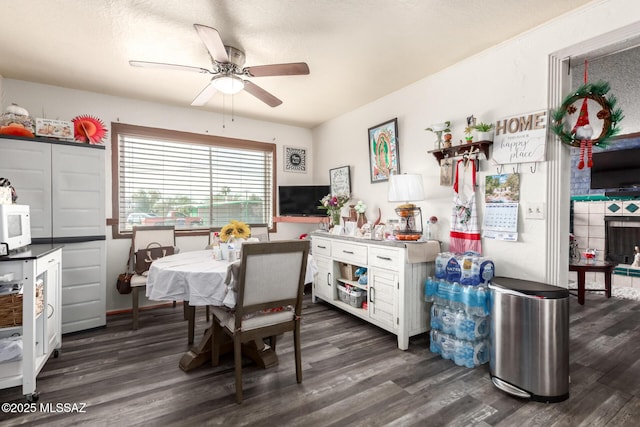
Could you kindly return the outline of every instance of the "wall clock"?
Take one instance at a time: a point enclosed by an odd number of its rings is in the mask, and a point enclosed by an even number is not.
[[[307,169],[306,149],[304,148],[285,146],[284,149],[284,170],[288,172],[293,172],[306,173]]]

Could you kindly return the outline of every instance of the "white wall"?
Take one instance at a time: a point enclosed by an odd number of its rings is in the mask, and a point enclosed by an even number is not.
[[[326,182],[329,169],[346,164],[351,164],[353,198],[364,200],[369,206],[367,216],[371,218],[381,207],[383,220],[394,217],[394,204],[386,201],[387,183],[370,183],[368,166],[369,158],[366,133],[368,128],[398,116],[401,172],[423,174],[427,199],[419,204],[425,218],[435,214],[439,219],[439,238],[447,247],[453,189],[439,186],[439,170],[435,158],[426,151],[433,149],[434,134],[424,131],[430,124],[452,120],[453,142],[462,140],[466,117],[472,114],[482,121],[489,122],[513,115],[548,109],[548,59],[550,54],[635,22],[640,14],[640,4],[631,0],[613,0],[595,2],[504,43],[465,60],[451,67],[315,128],[313,134],[315,150],[314,179],[319,182]],[[520,234],[517,242],[510,243],[483,239],[483,253],[495,260],[497,273],[501,275],[545,281],[546,221],[522,219],[521,207],[518,229]],[[529,164],[520,166],[521,180],[521,203],[547,201],[547,163],[538,164],[535,174],[531,173]],[[487,161],[482,161],[480,166],[478,200],[480,218],[483,213],[484,179],[487,174],[497,174],[497,168]],[[554,137],[546,144],[557,144]],[[513,169],[508,166],[504,170],[509,173]]]
[[[77,115],[87,114],[100,118],[110,130],[104,141],[106,148],[106,212],[110,218],[112,210],[111,197],[111,143],[110,122],[118,122],[146,126],[260,141],[277,144],[278,174],[278,185],[311,184],[313,176],[313,164],[308,165],[310,170],[307,174],[284,172],[281,165],[283,145],[308,148],[310,158],[314,156],[310,129],[236,117],[233,122],[227,114],[224,129],[222,116],[188,107],[182,108],[45,85],[5,78],[0,80],[2,110],[13,102],[27,109],[33,117],[44,117],[53,119],[70,120]],[[111,229],[107,226],[107,310],[131,308],[131,297],[118,294],[115,288],[116,276],[124,270],[130,243],[129,239],[111,239]],[[300,233],[310,231],[310,225],[278,224],[278,232],[272,238],[277,239],[296,238]],[[177,238],[177,246],[183,251],[203,249],[207,243],[207,237],[183,238]],[[148,301],[141,301],[141,305],[147,305]]]

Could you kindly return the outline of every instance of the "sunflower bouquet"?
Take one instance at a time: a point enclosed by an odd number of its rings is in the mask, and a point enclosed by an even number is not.
[[[237,239],[238,238],[247,239],[251,234],[250,227],[245,223],[240,221],[232,220],[231,222],[223,227],[220,232],[220,240],[223,242],[227,242],[231,238]]]

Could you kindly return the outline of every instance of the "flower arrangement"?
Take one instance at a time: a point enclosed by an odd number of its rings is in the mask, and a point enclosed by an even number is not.
[[[249,237],[251,233],[250,228],[246,223],[240,221],[232,220],[231,222],[223,227],[220,232],[220,240],[223,242],[227,242],[231,237],[236,238],[241,238],[245,239]]]
[[[367,208],[367,205],[365,204],[360,200],[361,201],[358,201],[354,208],[356,211],[356,212],[361,214],[366,212]]]
[[[339,224],[340,216],[340,212],[343,206],[345,206],[350,199],[350,194],[338,194],[334,196],[328,194],[320,200],[321,205],[317,208],[326,210],[328,215],[331,217],[335,224]]]

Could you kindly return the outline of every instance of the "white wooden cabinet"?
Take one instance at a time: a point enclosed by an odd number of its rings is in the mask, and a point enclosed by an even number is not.
[[[21,282],[23,287],[23,317],[21,326],[0,328],[0,338],[15,336],[22,336],[22,360],[0,363],[0,388],[22,386],[23,393],[31,401],[37,401],[36,378],[49,357],[53,354],[57,356],[62,343],[61,334],[61,271],[62,249],[51,245],[31,245],[27,250],[0,257],[0,277],[13,277],[13,281]],[[36,302],[36,288],[41,283],[43,288],[43,311],[37,315]]]
[[[105,209],[105,147],[101,145],[78,144],[44,139],[17,139],[2,137],[0,141],[0,175],[9,179],[17,190],[19,203],[29,205],[31,214],[31,230],[34,243],[50,243],[63,245],[62,297],[63,317],[62,333],[68,333],[106,325],[106,270]]]
[[[317,268],[312,290],[312,301],[320,299],[397,335],[399,348],[405,351],[408,347],[409,338],[429,330],[429,314],[428,305],[424,301],[424,283],[427,276],[433,274],[435,257],[440,250],[440,245],[438,241],[413,242],[378,241],[331,235],[325,232],[313,232],[312,237],[312,255]],[[346,284],[352,285],[356,291],[367,291],[366,305],[361,306],[351,304],[340,299],[340,287]],[[367,268],[368,283],[363,285],[344,277],[341,268],[341,263]]]

